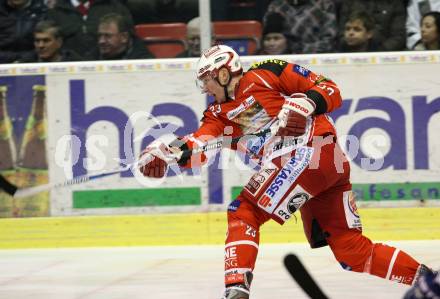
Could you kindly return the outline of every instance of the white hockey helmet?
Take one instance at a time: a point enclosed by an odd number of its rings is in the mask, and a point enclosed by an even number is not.
[[[197,86],[203,90],[204,84],[202,79],[209,75],[213,78],[217,78],[219,70],[223,67],[225,67],[229,70],[231,77],[241,74],[243,70],[238,54],[230,47],[225,45],[216,45],[204,51],[199,60],[197,64]]]

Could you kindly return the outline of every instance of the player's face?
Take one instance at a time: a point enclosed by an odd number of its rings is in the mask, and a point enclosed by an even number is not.
[[[363,23],[361,20],[353,20],[355,21],[350,21],[346,23],[345,27],[344,36],[346,42],[348,46],[354,47],[361,46],[367,43],[368,41],[372,36],[370,32],[368,32]]]
[[[421,32],[422,40],[424,44],[430,44],[435,43],[438,39],[439,41],[439,30],[436,26],[434,17],[430,16],[426,16],[422,21],[421,28]]]
[[[224,92],[224,88],[219,84],[217,80],[210,75],[206,75],[198,80],[198,85],[202,92],[214,97],[216,103],[220,104],[226,101],[226,98]]]

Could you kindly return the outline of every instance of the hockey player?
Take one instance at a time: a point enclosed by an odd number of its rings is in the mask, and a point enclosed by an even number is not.
[[[168,146],[157,139],[145,149],[141,157],[150,156],[154,159],[139,169],[147,177],[162,177],[166,174],[167,166],[175,158],[181,167],[198,166],[207,159],[204,155],[189,157],[181,155],[182,151],[203,145],[209,140],[232,133],[232,137],[259,132],[269,128],[272,132],[262,137],[246,139],[247,149],[250,155],[259,158],[261,167],[250,179],[239,195],[228,207],[228,232],[225,244],[225,298],[230,299],[248,298],[252,275],[259,247],[259,227],[271,218],[281,224],[288,220],[296,210],[300,210],[306,236],[312,248],[329,245],[336,259],[345,270],[367,273],[406,284],[411,284],[418,273],[427,269],[403,251],[380,243],[374,243],[362,234],[362,228],[351,188],[349,164],[338,144],[334,126],[326,114],[338,108],[342,102],[339,89],[333,81],[298,65],[275,59],[270,59],[254,65],[244,74],[238,54],[228,46],[217,45],[204,52],[197,64],[197,81],[202,92],[214,97],[215,101],[204,113],[200,128],[195,133],[179,138]],[[240,150],[243,146],[239,145],[231,148]]]

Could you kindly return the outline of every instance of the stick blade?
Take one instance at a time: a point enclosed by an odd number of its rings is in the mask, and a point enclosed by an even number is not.
[[[10,182],[5,178],[1,175],[0,176],[0,189],[4,191],[8,194],[12,196],[16,193],[17,189],[17,186],[16,186]]]
[[[14,198],[22,198],[39,194],[40,192],[49,191],[51,186],[48,184],[44,184],[46,185],[42,185],[31,187],[25,188],[21,188],[16,191],[14,195]]]
[[[287,254],[284,259],[284,264],[287,270],[292,277],[308,296],[313,299],[328,299],[328,298],[314,280],[299,259],[295,254]]]

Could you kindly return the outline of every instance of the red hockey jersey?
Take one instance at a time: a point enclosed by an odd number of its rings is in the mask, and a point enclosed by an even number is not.
[[[197,131],[183,138],[182,141],[186,142],[185,148],[191,148],[202,145],[207,141],[225,135],[235,137],[245,134],[251,134],[267,128],[274,122],[286,98],[293,93],[304,93],[316,103],[316,113],[310,118],[307,138],[310,139],[314,136],[321,136],[327,134],[337,134],[331,120],[324,114],[334,110],[340,106],[342,102],[339,90],[334,82],[299,65],[276,59],[270,59],[253,65],[241,78],[235,92],[235,99],[219,104],[211,104],[204,113],[201,125]],[[191,166],[187,163],[181,163],[185,166]]]

